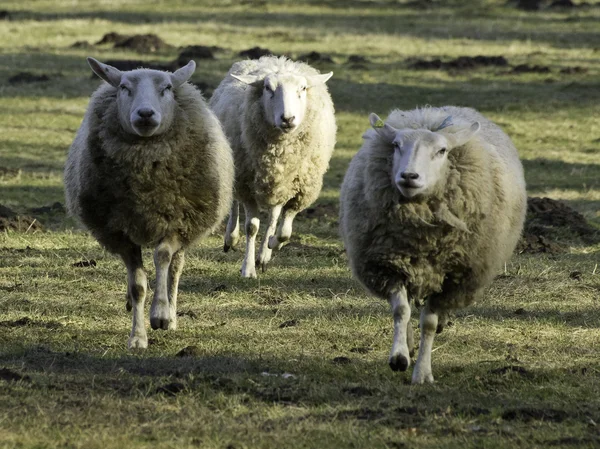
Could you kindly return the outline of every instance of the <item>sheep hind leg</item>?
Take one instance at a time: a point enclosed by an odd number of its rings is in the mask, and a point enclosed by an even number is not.
[[[168,294],[170,317],[168,328],[170,330],[175,330],[177,327],[177,301],[179,281],[183,269],[185,254],[184,249],[181,249],[173,254],[171,263],[169,267],[168,280]]]
[[[283,218],[279,226],[275,235],[270,237],[268,241],[268,247],[272,249],[279,250],[283,247],[286,242],[291,238],[293,223],[293,221],[298,212],[298,211],[289,209],[285,209],[283,213]]]
[[[403,285],[397,292],[393,292],[389,301],[392,311],[394,322],[394,331],[393,342],[389,360],[390,368],[394,371],[406,371],[410,364],[409,333],[411,310],[406,289]]]
[[[223,251],[228,252],[230,248],[235,250],[235,248],[239,240],[239,202],[234,200],[232,206],[229,217],[225,233]]]
[[[272,250],[269,246],[269,240],[274,234],[276,230],[277,224],[283,205],[277,205],[272,208],[269,215],[268,224],[261,246],[258,258],[256,264],[260,266],[263,272],[266,272],[266,267],[271,258]]]
[[[143,268],[143,264],[141,251],[141,247],[136,245],[131,244],[123,247],[121,251],[121,256],[127,268],[128,278],[128,289],[127,298],[131,308],[128,310],[133,310],[132,317],[132,328],[128,343],[128,349],[143,349],[147,348],[148,342],[145,326],[145,320],[144,307],[147,288],[147,278]]]
[[[421,309],[420,323],[421,333],[419,351],[412,377],[412,384],[433,383],[434,379],[432,374],[431,361],[431,355],[433,343],[438,324],[438,316],[427,304]]]
[[[153,301],[150,311],[150,321],[152,329],[169,329],[171,314],[169,303],[168,286],[168,280],[170,267],[174,254],[180,250],[182,246],[177,236],[173,235],[162,240],[155,249],[154,254],[154,259],[156,270],[156,284]]]
[[[242,264],[241,275],[245,278],[256,278],[255,255],[255,248],[256,236],[258,232],[260,224],[258,205],[254,204],[244,204],[246,218],[245,221],[246,243],[246,251],[244,260]]]

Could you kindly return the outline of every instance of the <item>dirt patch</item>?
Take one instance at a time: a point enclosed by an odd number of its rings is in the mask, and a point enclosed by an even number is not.
[[[583,67],[577,66],[572,66],[574,67],[570,67],[562,68],[559,72],[562,74],[584,74],[588,72],[588,69]]]
[[[8,79],[9,84],[17,84],[34,83],[50,81],[50,76],[46,74],[39,75],[29,72],[19,72]]]
[[[440,58],[432,60],[413,59],[407,60],[411,68],[421,70],[435,69],[458,70],[470,70],[482,67],[503,67],[508,66],[508,62],[504,56],[487,56],[479,55],[474,57],[466,56],[461,56],[455,59],[448,61],[442,61]]]
[[[173,71],[173,66],[169,64],[153,62],[138,60],[108,60],[103,63],[114,67],[121,71],[128,71],[135,70],[140,68],[144,68],[156,70],[167,71]],[[96,77],[98,75],[92,74],[92,77]]]
[[[333,364],[340,365],[346,365],[351,363],[352,362],[350,358],[342,356],[338,356],[340,357],[335,357],[332,361]]]
[[[568,414],[565,410],[529,408],[518,408],[506,410],[502,415],[503,420],[513,421],[517,420],[525,422],[530,422],[536,420],[542,421],[561,422],[568,418]]]
[[[31,380],[30,376],[20,374],[7,368],[1,368],[0,371],[0,379],[7,381],[21,381],[30,382]]]
[[[190,60],[211,59],[215,59],[214,52],[223,50],[222,48],[214,46],[211,47],[198,45],[194,45],[186,47],[180,52],[175,64],[179,67],[185,66]]]
[[[77,41],[73,43],[70,47],[73,48],[84,48],[82,49],[88,48],[92,48],[93,46],[92,44],[85,40],[80,40],[82,41]]]
[[[279,326],[280,329],[297,326],[299,323],[299,321],[295,319],[293,319],[281,323]]]
[[[65,208],[61,202],[56,202],[49,206],[45,206],[34,208],[29,209],[30,213],[35,215],[58,214],[62,214],[66,213]]]
[[[558,254],[567,252],[567,248],[552,241],[541,235],[537,235],[530,233],[525,233],[517,245],[516,251],[518,254],[525,253],[534,254],[539,253]]]
[[[366,354],[374,350],[373,349],[372,347],[355,347],[349,350],[351,351],[349,352],[361,354]]]
[[[529,11],[536,11],[540,9],[541,8],[542,0],[518,0],[516,4],[516,8],[524,10]]]
[[[181,383],[177,382],[171,382],[173,383],[166,384],[157,388],[155,393],[161,393],[170,396],[174,396],[179,393],[185,389],[185,385]]]
[[[58,329],[64,327],[64,325],[58,322],[54,321],[42,322],[44,321],[35,321],[28,317],[23,317],[16,320],[12,320],[4,321],[0,322],[0,327],[17,327],[34,326],[41,327],[49,329]]]
[[[358,55],[352,54],[354,55],[349,55],[347,62],[350,63],[361,64],[365,64],[370,62],[366,57],[359,55]]]
[[[258,59],[263,56],[272,55],[274,55],[273,52],[265,48],[263,48],[256,46],[258,47],[253,47],[249,49],[241,51],[238,56],[245,57],[251,59]]]
[[[95,267],[97,266],[97,262],[93,259],[89,260],[83,260],[76,262],[71,265],[73,267],[79,268],[88,267]]]
[[[122,42],[128,38],[130,37],[130,35],[126,35],[114,32],[110,32],[110,33],[105,34],[99,41],[95,43],[95,45],[114,44]]]
[[[192,345],[186,347],[182,349],[178,352],[176,353],[176,357],[197,357],[201,355],[200,347]]]
[[[524,64],[520,64],[512,68],[512,73],[518,73],[516,74],[527,73],[533,73],[546,74],[551,72],[550,68],[546,66],[532,65]]]
[[[0,167],[0,180],[9,180],[16,179],[18,180],[21,176],[22,172],[21,169],[16,169],[5,167]]]
[[[0,231],[10,230],[21,232],[43,231],[43,226],[36,219],[30,216],[20,215],[10,209],[10,208],[0,205]]]
[[[372,389],[362,386],[354,386],[356,387],[351,387],[343,388],[342,391],[353,396],[361,397],[374,395],[374,391]]]
[[[11,15],[9,11],[5,10],[0,10],[0,20],[11,20]]]
[[[524,377],[532,377],[532,373],[523,367],[515,365],[506,366],[499,368],[493,369],[488,372],[491,374],[505,375],[508,373],[516,373]]]
[[[314,51],[298,56],[298,60],[311,64],[314,63],[335,63],[329,55],[324,54]]]

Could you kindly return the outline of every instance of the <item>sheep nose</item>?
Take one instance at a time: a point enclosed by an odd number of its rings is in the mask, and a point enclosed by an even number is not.
[[[152,117],[155,113],[155,111],[153,109],[149,108],[140,108],[137,112],[138,115],[142,118],[148,118]]]
[[[419,178],[419,174],[418,173],[410,172],[402,172],[401,175],[402,178],[408,180],[415,180]]]
[[[292,123],[294,121],[295,117],[295,116],[284,117],[286,116],[283,113],[281,116],[282,124],[288,125]]]

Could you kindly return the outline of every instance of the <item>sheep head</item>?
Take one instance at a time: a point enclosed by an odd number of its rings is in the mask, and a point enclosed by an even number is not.
[[[444,176],[448,162],[448,152],[467,143],[480,129],[479,122],[456,126],[451,124],[451,119],[447,118],[435,131],[424,129],[397,129],[382,121],[376,114],[372,113],[370,117],[370,123],[380,137],[394,149],[391,175],[391,180],[403,196],[408,199],[425,195],[433,189]]]
[[[307,77],[289,73],[272,73],[263,77],[256,75],[237,75],[231,74],[232,77],[245,84],[262,89],[261,101],[265,117],[269,124],[275,127],[284,133],[293,133],[300,125],[304,119],[307,107],[307,90],[317,85],[325,83],[334,73],[330,72],[326,74],[315,75]]]
[[[117,107],[121,126],[129,133],[144,137],[160,135],[170,128],[175,112],[175,100],[174,91],[191,77],[195,69],[195,62],[191,61],[185,66],[172,73],[147,69],[140,69],[122,72],[114,67],[100,62],[90,57],[88,62],[93,71],[101,78],[117,89]]]

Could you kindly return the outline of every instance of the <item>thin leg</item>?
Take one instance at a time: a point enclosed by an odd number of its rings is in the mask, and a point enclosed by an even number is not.
[[[409,352],[409,356],[412,357],[414,356],[414,351],[415,353],[414,346],[414,334],[413,327],[409,321],[407,325],[407,344]]]
[[[143,268],[141,247],[133,244],[122,249],[121,256],[124,261],[127,268],[128,278],[128,290],[127,297],[133,311],[132,316],[132,328],[128,343],[129,349],[143,349],[147,348],[148,343],[145,325],[145,320],[144,307],[147,288],[147,278]]]
[[[438,315],[430,309],[427,304],[422,307],[420,320],[421,334],[419,352],[416,364],[413,372],[412,379],[412,384],[422,384],[426,382],[432,383],[434,380],[432,373],[431,362],[431,353],[434,339],[438,323]]]
[[[397,371],[404,371],[410,366],[410,358],[408,344],[408,329],[410,322],[410,317],[411,311],[405,286],[402,286],[398,292],[392,294],[389,301],[392,309],[394,324],[394,335],[392,348],[389,359],[389,364],[392,370]]]
[[[266,267],[271,258],[272,250],[269,246],[269,242],[270,238],[274,235],[276,228],[278,219],[281,213],[283,205],[277,205],[270,210],[267,229],[265,233],[264,238],[261,244],[261,247],[257,263],[259,264],[263,272],[266,272]]]
[[[181,249],[174,253],[172,259],[169,269],[168,280],[168,295],[170,315],[169,330],[175,330],[177,327],[177,301],[179,280],[184,266],[184,249]]]
[[[239,238],[239,202],[234,199],[232,206],[226,229],[226,232],[224,240],[224,252],[226,252],[230,249],[234,249],[238,242]]]
[[[292,229],[293,221],[298,212],[298,211],[289,209],[285,209],[283,213],[283,218],[277,230],[276,235],[270,237],[268,243],[268,247],[276,250],[280,250],[283,246],[290,238],[292,233]]]
[[[244,205],[246,218],[245,222],[246,240],[246,251],[241,273],[244,278],[256,278],[255,259],[255,248],[256,236],[260,227],[259,211],[256,204],[249,204],[245,203]]]
[[[181,249],[181,244],[177,236],[173,235],[162,240],[156,248],[154,252],[154,259],[156,271],[156,286],[153,300],[150,312],[150,321],[152,329],[168,329],[171,315],[169,306],[168,285],[169,268],[174,254]]]

